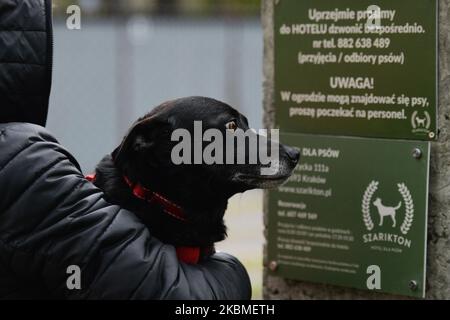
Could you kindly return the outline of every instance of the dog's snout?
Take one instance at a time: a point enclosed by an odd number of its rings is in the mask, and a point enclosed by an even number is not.
[[[286,151],[286,153],[288,157],[293,163],[297,164],[300,158],[300,150],[297,148],[289,147],[285,147]]]

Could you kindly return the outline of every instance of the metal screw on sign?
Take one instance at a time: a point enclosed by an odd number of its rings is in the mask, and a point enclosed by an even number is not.
[[[409,287],[411,291],[416,291],[418,287],[418,285],[416,281],[415,280],[411,280],[409,283]]]
[[[276,261],[271,261],[268,266],[269,268],[269,270],[274,271],[276,271],[278,267],[278,265]]]
[[[422,151],[418,148],[414,148],[412,154],[413,157],[417,159],[421,158],[422,154]]]

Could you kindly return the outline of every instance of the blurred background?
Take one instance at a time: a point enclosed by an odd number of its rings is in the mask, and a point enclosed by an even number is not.
[[[53,81],[48,127],[65,147],[72,152],[79,162],[85,174],[92,172],[97,162],[119,144],[123,136],[134,121],[160,103],[173,98],[196,95],[207,96],[226,102],[245,114],[254,128],[262,128],[262,64],[263,38],[259,18],[260,0],[54,0],[54,35],[55,39]],[[261,299],[263,230],[262,215],[262,191],[256,190],[237,195],[231,199],[225,218],[229,230],[228,239],[218,244],[218,250],[234,254],[244,263],[251,277],[253,289],[253,298]],[[75,4],[81,8],[81,30],[70,30],[66,27],[67,7]]]

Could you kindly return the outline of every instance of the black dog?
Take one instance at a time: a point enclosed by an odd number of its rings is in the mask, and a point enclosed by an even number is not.
[[[199,97],[190,97],[167,102],[159,106],[136,122],[125,137],[121,145],[103,159],[96,168],[94,183],[104,191],[108,201],[117,204],[133,212],[146,224],[153,235],[165,243],[174,245],[181,260],[190,263],[196,263],[201,258],[214,252],[214,243],[222,240],[227,236],[223,218],[229,198],[235,194],[256,188],[264,188],[276,186],[286,181],[300,159],[298,150],[279,144],[279,170],[275,175],[261,176],[262,163],[252,164],[174,164],[171,157],[173,147],[178,143],[170,139],[174,130],[182,128],[193,134],[195,121],[201,121],[204,129],[216,128],[225,134],[226,130],[249,130],[247,119],[237,111],[226,104],[209,98]]]

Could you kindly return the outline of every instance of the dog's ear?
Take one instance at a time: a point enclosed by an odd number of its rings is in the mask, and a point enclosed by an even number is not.
[[[157,134],[161,132],[162,129],[167,128],[168,122],[156,116],[152,116],[138,121],[132,126],[124,138],[121,144],[113,151],[112,156],[114,163],[118,166],[124,163],[128,157],[143,152],[149,152],[154,147]]]

